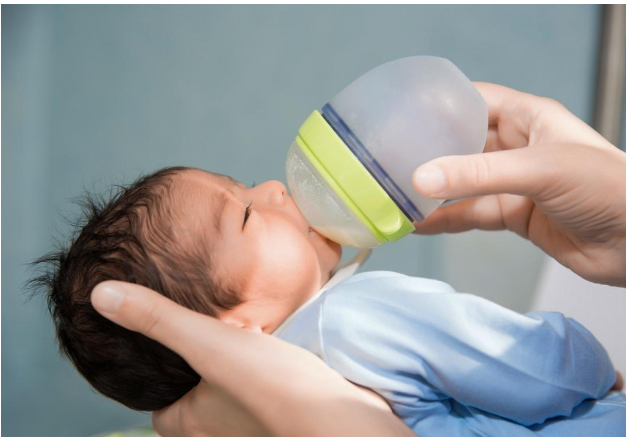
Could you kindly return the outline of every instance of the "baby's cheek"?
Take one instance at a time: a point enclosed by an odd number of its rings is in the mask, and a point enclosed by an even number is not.
[[[277,265],[283,268],[304,267],[316,260],[316,252],[304,237],[285,235],[280,239],[269,245],[270,251]]]
[[[272,240],[268,241],[265,253],[269,259],[267,267],[268,271],[276,277],[280,277],[297,285],[303,285],[312,283],[312,280],[317,280],[320,276],[319,262],[318,255],[314,248],[308,241],[307,237],[289,229],[285,229],[281,234],[274,235]]]

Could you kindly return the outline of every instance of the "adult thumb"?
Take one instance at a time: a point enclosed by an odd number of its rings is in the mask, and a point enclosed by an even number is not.
[[[495,194],[507,193],[535,197],[557,176],[559,165],[557,155],[550,146],[538,146],[510,150],[470,155],[440,157],[424,164],[417,168],[413,175],[413,185],[418,193],[433,199],[456,199]]]

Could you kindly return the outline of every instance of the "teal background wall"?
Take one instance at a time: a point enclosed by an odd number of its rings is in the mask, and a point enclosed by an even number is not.
[[[26,263],[50,250],[53,237],[65,238],[69,230],[63,218],[78,212],[70,200],[85,188],[101,190],[164,166],[180,164],[226,173],[246,183],[284,178],[284,157],[301,121],[356,77],[383,62],[415,54],[433,54],[451,59],[470,79],[494,82],[559,100],[581,118],[589,120],[595,83],[600,6],[69,6],[2,6],[2,300],[2,435],[84,435],[150,423],[150,415],[134,412],[96,394],[57,352],[52,326],[41,297],[28,302],[22,286],[30,275]],[[542,253],[527,242],[507,233],[472,232],[456,236],[412,237],[376,250],[366,269],[384,269],[445,280],[461,291],[473,292],[521,312],[528,308],[541,264]]]

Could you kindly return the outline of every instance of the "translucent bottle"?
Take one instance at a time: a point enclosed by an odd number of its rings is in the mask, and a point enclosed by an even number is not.
[[[319,111],[314,111],[299,128],[298,135],[289,149],[286,166],[288,184],[294,200],[311,227],[323,235],[341,244],[361,248],[370,248],[402,238],[414,230],[413,221],[421,222],[444,201],[425,198],[415,191],[412,182],[412,174],[417,167],[434,158],[451,155],[482,153],[487,135],[488,115],[485,101],[467,77],[451,62],[443,58],[428,56],[415,56],[389,62],[367,72],[344,89]]]

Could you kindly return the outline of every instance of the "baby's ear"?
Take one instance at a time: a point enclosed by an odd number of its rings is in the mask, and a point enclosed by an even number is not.
[[[257,325],[249,324],[251,325],[246,325],[241,328],[255,333],[263,333],[261,326]]]
[[[231,315],[225,314],[219,315],[219,320],[225,323],[235,327],[257,333],[263,333],[262,329],[259,325],[253,324],[247,324],[237,317]]]
[[[245,324],[237,317],[235,317],[231,315],[223,313],[219,315],[218,319],[224,323],[239,328],[244,328]]]

